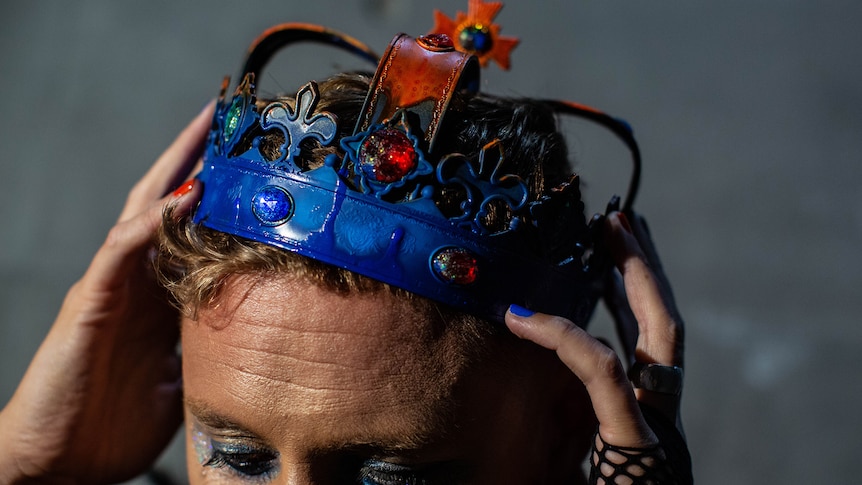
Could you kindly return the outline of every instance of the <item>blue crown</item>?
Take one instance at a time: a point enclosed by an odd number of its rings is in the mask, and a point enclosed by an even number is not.
[[[269,30],[253,44],[234,95],[227,99],[228,80],[223,84],[199,177],[205,189],[193,221],[216,230],[272,245],[376,279],[484,318],[500,321],[511,303],[585,323],[600,294],[608,266],[602,249],[600,215],[585,223],[576,176],[536,201],[529,201],[525,181],[500,169],[505,155],[496,142],[482,147],[477,158],[438,153],[436,139],[447,116],[458,116],[450,102],[454,96],[469,96],[478,86],[479,69],[475,56],[455,50],[447,36],[431,35],[414,39],[403,34],[396,36],[381,59],[352,136],[338,138],[338,120],[331,114],[315,110],[320,96],[313,81],[300,89],[292,106],[277,101],[260,108],[256,102],[255,79],[273,53],[288,44],[309,39],[342,47],[367,59],[377,59],[367,47],[349,37],[317,26],[286,24]],[[630,132],[621,122],[588,108],[568,103],[549,102],[558,112],[590,117],[608,126],[634,148],[636,167],[625,208],[635,195],[639,158]],[[328,155],[323,165],[309,170],[299,158],[304,141],[311,139],[338,148],[339,155]],[[280,131],[284,141],[275,151],[262,149],[264,132]],[[438,197],[443,191],[456,201],[441,209]]]

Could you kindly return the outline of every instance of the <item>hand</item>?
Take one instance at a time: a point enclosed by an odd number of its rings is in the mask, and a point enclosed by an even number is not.
[[[200,155],[213,112],[212,102],[196,117],[130,192],[124,209],[81,280],[72,286],[52,327],[8,405],[0,413],[0,478],[1,484],[34,481],[41,483],[105,483],[126,480],[147,469],[173,437],[182,419],[180,362],[177,354],[180,316],[156,281],[151,258],[153,240],[167,206],[173,203],[176,216],[189,213],[200,193],[199,182],[189,182],[170,195],[164,195],[188,177]]]
[[[641,463],[645,473],[660,477],[655,483],[687,483],[690,470],[672,470],[673,478],[668,477],[664,466],[682,461],[680,468],[690,467],[679,415],[679,395],[634,388],[620,359],[613,350],[568,320],[546,314],[535,314],[520,308],[511,308],[506,317],[506,322],[511,331],[520,337],[555,351],[561,359],[583,383],[590,397],[599,426],[592,458],[593,470],[592,483],[618,483],[612,473],[630,455],[629,463]],[[672,295],[643,220],[636,216],[633,230],[623,213],[613,213],[608,217],[606,229],[607,241],[620,275],[608,293],[607,300],[627,354],[626,362],[683,367],[683,323],[676,310]],[[637,475],[623,478],[619,483],[641,483]]]

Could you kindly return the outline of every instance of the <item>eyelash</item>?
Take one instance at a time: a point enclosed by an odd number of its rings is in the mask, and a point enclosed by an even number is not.
[[[217,469],[223,469],[243,479],[260,483],[268,482],[278,474],[278,454],[274,452],[239,444],[222,443],[205,436],[203,432],[196,436],[196,447],[203,447],[198,451],[202,466]],[[366,460],[361,466],[357,482],[358,485],[430,485],[444,483],[454,483],[448,473],[433,472],[429,474],[427,470],[418,471],[408,467],[378,460]]]
[[[274,463],[277,458],[273,453],[264,451],[250,450],[239,452],[226,452],[218,449],[219,444],[213,443],[212,455],[202,466],[214,468],[228,468],[232,473],[264,482],[274,478],[278,466]],[[359,485],[433,485],[433,483],[448,483],[450,482],[436,480],[432,483],[412,470],[408,468],[380,461],[373,461],[369,460],[363,466],[360,472]],[[251,470],[246,469],[249,467],[256,467]]]
[[[244,478],[258,480],[262,483],[274,478],[278,471],[277,454],[272,452],[243,446],[229,445],[211,440],[212,446],[212,454],[203,466],[217,469],[226,468],[232,473]]]
[[[360,485],[430,485],[442,483],[455,483],[445,476],[438,476],[440,473],[435,473],[433,478],[426,476],[425,471],[419,471],[406,467],[382,461],[374,460],[369,460],[364,463],[360,472]]]

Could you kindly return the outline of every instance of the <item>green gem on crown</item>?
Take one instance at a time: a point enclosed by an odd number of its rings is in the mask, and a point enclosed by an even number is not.
[[[233,100],[226,116],[225,126],[223,132],[223,140],[225,143],[230,140],[237,129],[239,125],[241,115],[242,103],[241,97]]]

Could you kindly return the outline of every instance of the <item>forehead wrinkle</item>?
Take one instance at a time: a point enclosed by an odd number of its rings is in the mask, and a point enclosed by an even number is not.
[[[211,380],[210,386],[216,386],[233,396],[245,401],[253,401],[274,408],[285,402],[301,403],[308,411],[326,412],[364,405],[371,401],[377,404],[386,402],[394,406],[417,406],[421,401],[448,394],[446,383],[422,377],[438,375],[437,369],[428,369],[428,361],[435,367],[441,365],[428,358],[413,363],[385,357],[360,368],[355,360],[350,363],[331,363],[324,359],[306,360],[293,354],[285,355],[278,351],[243,350],[232,344],[219,344],[207,339],[204,346],[186,346],[184,361],[185,366],[193,365],[196,371],[205,373],[199,379]],[[208,332],[204,327],[197,327],[198,331]],[[428,386],[432,386],[437,392],[429,392]]]
[[[257,346],[236,344],[238,345],[232,345],[232,350],[239,350],[241,354],[246,352],[256,357],[253,361],[279,360],[283,360],[289,363],[319,365],[325,367],[335,367],[339,369],[346,370],[372,371],[374,369],[370,366],[359,366],[351,364],[347,364],[333,359],[306,357],[301,357],[294,355],[287,355],[280,351],[276,348],[267,346],[262,348]],[[291,366],[284,366],[284,362],[280,362],[275,367],[288,368]]]
[[[248,423],[265,433],[301,439],[313,436],[317,443],[371,444],[400,450],[432,441],[451,426],[453,415],[451,397],[464,369],[463,359],[453,358],[444,341],[453,337],[440,332],[409,304],[385,292],[346,298],[289,279],[263,281],[258,277],[251,288],[242,287],[237,279],[220,293],[226,303],[200,311],[198,322],[186,321],[184,335],[184,364],[192,364],[198,382],[186,382],[190,396],[213,404],[213,408]]]
[[[415,449],[440,438],[451,412],[448,402],[444,399],[435,399],[421,393],[397,394],[397,400],[379,399],[378,390],[391,391],[384,383],[362,389],[335,389],[323,387],[309,387],[289,382],[273,382],[253,375],[255,385],[249,388],[249,379],[244,376],[239,386],[235,385],[235,379],[222,374],[222,378],[199,384],[186,392],[186,401],[195,404],[194,411],[210,417],[210,421],[232,430],[250,431],[251,435],[273,443],[280,437],[295,437],[295,442],[326,443],[331,447],[350,447],[358,445],[369,445],[384,449]],[[240,410],[234,417],[219,413],[217,409]],[[197,395],[205,388],[206,398],[214,401],[216,405],[209,405]],[[259,423],[262,416],[266,426],[252,426],[252,423]],[[252,416],[249,425],[244,424],[246,416]],[[211,417],[218,416],[220,421]]]
[[[229,316],[232,321],[231,325],[204,325],[216,332],[211,339],[237,349],[245,349],[252,353],[262,352],[272,357],[271,361],[279,361],[277,368],[285,368],[284,357],[306,362],[346,368],[377,370],[382,374],[399,375],[403,367],[419,367],[433,360],[437,344],[425,328],[429,325],[417,323],[415,314],[404,315],[404,309],[380,303],[380,296],[387,303],[386,295],[361,299],[342,305],[348,299],[340,299],[330,293],[325,295],[335,301],[338,312],[326,306],[326,311],[286,312],[296,306],[294,302],[261,298],[260,291],[280,289],[278,284],[273,289],[258,280],[254,292],[242,291],[242,304],[234,306]],[[341,322],[346,321],[345,312],[355,321],[357,314],[367,316],[356,326],[345,326]],[[220,313],[210,314],[203,311],[200,316],[206,324],[209,316],[216,320],[225,315]],[[221,294],[231,299],[230,288]],[[267,359],[262,357],[256,361],[265,364]],[[278,291],[278,293],[303,293],[299,292]]]
[[[426,322],[417,322],[414,308],[403,300],[386,291],[340,295],[319,287],[300,278],[285,274],[278,274],[265,278],[260,275],[238,275],[227,278],[220,294],[220,301],[209,307],[199,310],[204,313],[210,312],[217,319],[225,318],[234,321],[238,318],[244,324],[250,326],[289,328],[298,331],[321,333],[339,333],[374,337],[379,336],[381,331],[397,331],[410,326],[414,337],[431,338],[432,332]],[[318,300],[332,300],[337,305],[342,302],[346,308],[337,316],[330,311],[319,312],[311,311]],[[349,323],[357,321],[356,315],[363,313],[377,317],[373,329],[366,331]],[[287,308],[293,309],[292,314],[283,312]]]
[[[337,391],[364,392],[377,390],[385,386],[373,386],[382,378],[358,379],[356,375],[343,379],[325,379],[325,381],[336,384],[343,383],[341,386],[333,385],[328,386],[307,384],[299,382],[292,375],[303,373],[289,365],[281,365],[280,360],[289,360],[302,363],[300,359],[279,354],[266,354],[264,358],[252,359],[240,352],[239,356],[230,350],[215,352],[187,352],[184,361],[187,366],[191,364],[206,367],[205,376],[219,375],[218,384],[225,388],[242,387],[250,388],[251,395],[247,396],[233,392],[230,394],[247,399],[267,395],[260,387],[273,388],[277,383],[310,391]],[[346,373],[331,371],[326,376],[338,376]],[[263,361],[262,366],[255,365],[255,361]],[[355,386],[359,380],[363,383],[362,387]],[[353,366],[345,369],[357,371]],[[319,363],[311,363],[312,366],[319,366]],[[234,383],[239,385],[227,386]],[[364,373],[371,372],[359,370]]]
[[[236,358],[225,361],[211,358],[203,358],[215,372],[221,375],[221,385],[233,389],[246,389],[248,395],[241,395],[246,400],[267,396],[292,397],[305,403],[322,403],[311,407],[323,410],[357,405],[366,399],[398,405],[413,405],[425,399],[431,399],[438,394],[447,394],[444,389],[438,387],[437,392],[429,392],[427,387],[430,383],[416,378],[420,370],[394,366],[383,368],[371,367],[364,369],[338,364],[321,366],[319,362],[308,362],[288,356],[276,355],[260,366],[246,358],[240,363]],[[282,364],[285,359],[299,365]],[[284,399],[273,399],[272,404],[276,404]],[[243,393],[233,392],[237,396]]]
[[[283,332],[283,329],[268,329],[260,333],[253,331],[239,335],[232,331],[227,334],[222,330],[211,332],[199,327],[202,333],[209,334],[207,353],[223,360],[239,370],[282,379],[288,373],[300,373],[303,369],[337,374],[363,373],[364,377],[393,378],[407,376],[414,372],[427,371],[430,365],[435,365],[434,352],[427,347],[408,341],[398,342],[395,347],[381,348],[379,336],[364,338],[333,332],[311,334],[295,331]],[[235,326],[233,330],[242,330]],[[213,358],[206,359],[215,362]]]

